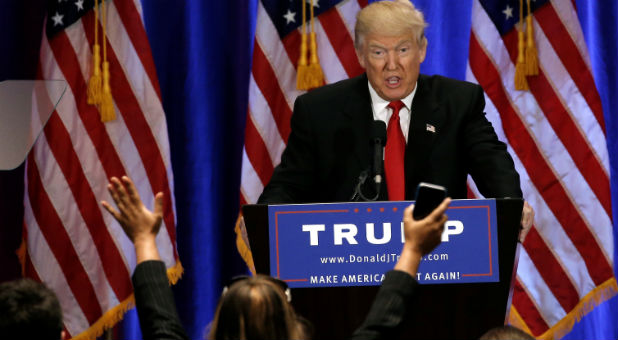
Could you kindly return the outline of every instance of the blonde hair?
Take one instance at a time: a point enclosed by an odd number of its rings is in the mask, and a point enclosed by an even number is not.
[[[380,1],[369,4],[358,13],[355,28],[355,48],[360,49],[364,41],[364,37],[369,34],[377,34],[391,36],[397,36],[410,33],[415,35],[419,48],[426,46],[427,40],[424,34],[424,29],[429,25],[425,22],[423,13],[419,10],[408,0],[396,0],[394,1]]]

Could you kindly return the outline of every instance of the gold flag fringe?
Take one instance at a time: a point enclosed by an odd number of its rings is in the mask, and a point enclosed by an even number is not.
[[[95,0],[94,12],[95,16],[94,25],[94,34],[93,57],[93,73],[91,77],[88,82],[87,91],[87,103],[91,105],[98,105],[101,101],[101,93],[102,85],[101,70],[100,47],[98,43],[98,0]]]
[[[256,271],[253,259],[251,250],[249,245],[244,219],[240,212],[235,225],[236,243],[237,249],[239,253],[253,275],[256,275]]]
[[[109,61],[108,63],[106,50],[107,42],[106,28],[107,10],[103,0],[102,12],[103,44],[103,88],[101,100],[99,108],[102,123],[103,122],[108,122],[116,119],[115,110],[111,91],[110,82]]]
[[[322,69],[320,65],[319,60],[317,53],[317,45],[315,29],[314,24],[314,11],[313,0],[310,0],[310,19],[311,23],[310,44],[310,61],[309,68],[308,77],[310,88],[314,88],[318,87],[322,85],[324,81],[324,77]]]
[[[134,307],[135,307],[135,298],[133,292],[129,297],[107,312],[97,320],[98,321],[85,331],[72,338],[73,340],[94,339],[102,335],[105,330],[110,329],[123,319],[126,312]],[[167,269],[167,273],[168,279],[171,284],[175,284],[182,275],[184,270],[179,260],[178,259],[173,267]]]
[[[115,111],[111,89],[109,82],[110,75],[109,70],[109,62],[105,61],[103,64],[103,91],[100,106],[99,108],[102,122],[108,122],[116,119]]]
[[[310,8],[310,21],[311,29],[309,45],[309,50],[310,54],[309,63],[307,60],[308,48],[307,48],[306,17],[306,7],[307,5],[305,0],[301,0],[303,8],[302,15],[302,27],[300,53],[297,69],[297,89],[302,90],[307,90],[321,86],[324,82],[324,75],[319,62],[317,51],[317,46],[316,35],[314,25],[314,19],[313,0],[311,0],[309,4]]]
[[[563,337],[571,331],[575,323],[579,321],[596,307],[606,301],[618,294],[618,286],[615,278],[613,277],[591,291],[583,298],[578,303],[573,310],[547,331],[536,338],[546,340],[555,339],[559,339]],[[509,323],[531,334],[532,334],[529,328],[514,306],[511,306],[509,318]]]
[[[300,0],[302,4],[302,26],[301,39],[300,54],[297,67],[297,89],[302,90],[307,90],[309,87],[306,79],[309,71],[308,67],[307,52],[308,52],[307,45],[306,20],[306,7],[305,0]]]
[[[523,0],[520,0],[520,18],[518,36],[518,54],[515,71],[514,85],[516,90],[521,90],[525,91],[529,90],[529,89],[525,74],[526,67],[525,64],[525,54],[524,52],[525,48],[524,35],[523,12]]]
[[[100,60],[100,47],[96,42],[93,47],[93,73],[88,82],[87,93],[87,103],[91,105],[96,105],[101,102],[101,98],[102,82]],[[96,38],[96,32],[95,35]]]
[[[527,36],[525,52],[525,61],[526,69],[525,74],[528,76],[538,75],[538,59],[537,55],[538,53],[535,45],[534,36],[533,24],[532,19],[532,14],[530,6],[530,0],[527,0],[527,6],[528,14],[526,18],[526,30]]]

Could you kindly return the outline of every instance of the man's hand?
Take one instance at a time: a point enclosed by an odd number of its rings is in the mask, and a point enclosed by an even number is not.
[[[126,234],[133,243],[136,249],[137,261],[139,263],[146,260],[158,260],[159,256],[155,240],[161,225],[163,213],[163,192],[156,193],[153,211],[148,210],[144,205],[133,183],[127,176],[123,176],[122,181],[115,177],[112,177],[108,185],[108,189],[118,209],[118,212],[106,201],[100,202],[104,207],[120,224]]]
[[[400,258],[394,269],[408,272],[410,275],[415,276],[422,256],[432,251],[441,241],[441,236],[444,228],[444,224],[448,218],[445,213],[451,201],[451,198],[446,198],[438,207],[422,220],[414,220],[412,216],[413,204],[404,210],[404,231],[405,241]]]
[[[527,234],[530,230],[534,221],[534,212],[533,208],[529,205],[527,201],[524,201],[523,209],[522,213],[521,222],[521,230],[519,236],[519,242],[523,243]]]

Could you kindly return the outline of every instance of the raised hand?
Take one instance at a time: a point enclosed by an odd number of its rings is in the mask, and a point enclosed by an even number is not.
[[[114,209],[108,202],[104,201],[100,202],[103,206],[119,223],[122,227],[125,233],[133,243],[136,249],[138,263],[145,260],[152,259],[159,259],[155,239],[160,228],[163,216],[163,192],[156,193],[153,211],[148,210],[144,205],[132,181],[126,176],[122,176],[121,180],[113,176],[108,185],[108,189],[118,209]]]

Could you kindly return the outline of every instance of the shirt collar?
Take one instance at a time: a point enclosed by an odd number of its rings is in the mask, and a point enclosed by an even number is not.
[[[368,80],[368,85],[372,104],[373,112],[375,113],[380,112],[385,109],[390,102],[380,97],[372,86]],[[402,99],[401,100],[409,111],[411,111],[411,105],[416,92],[418,87],[418,80],[415,84],[414,90],[407,96]]]

